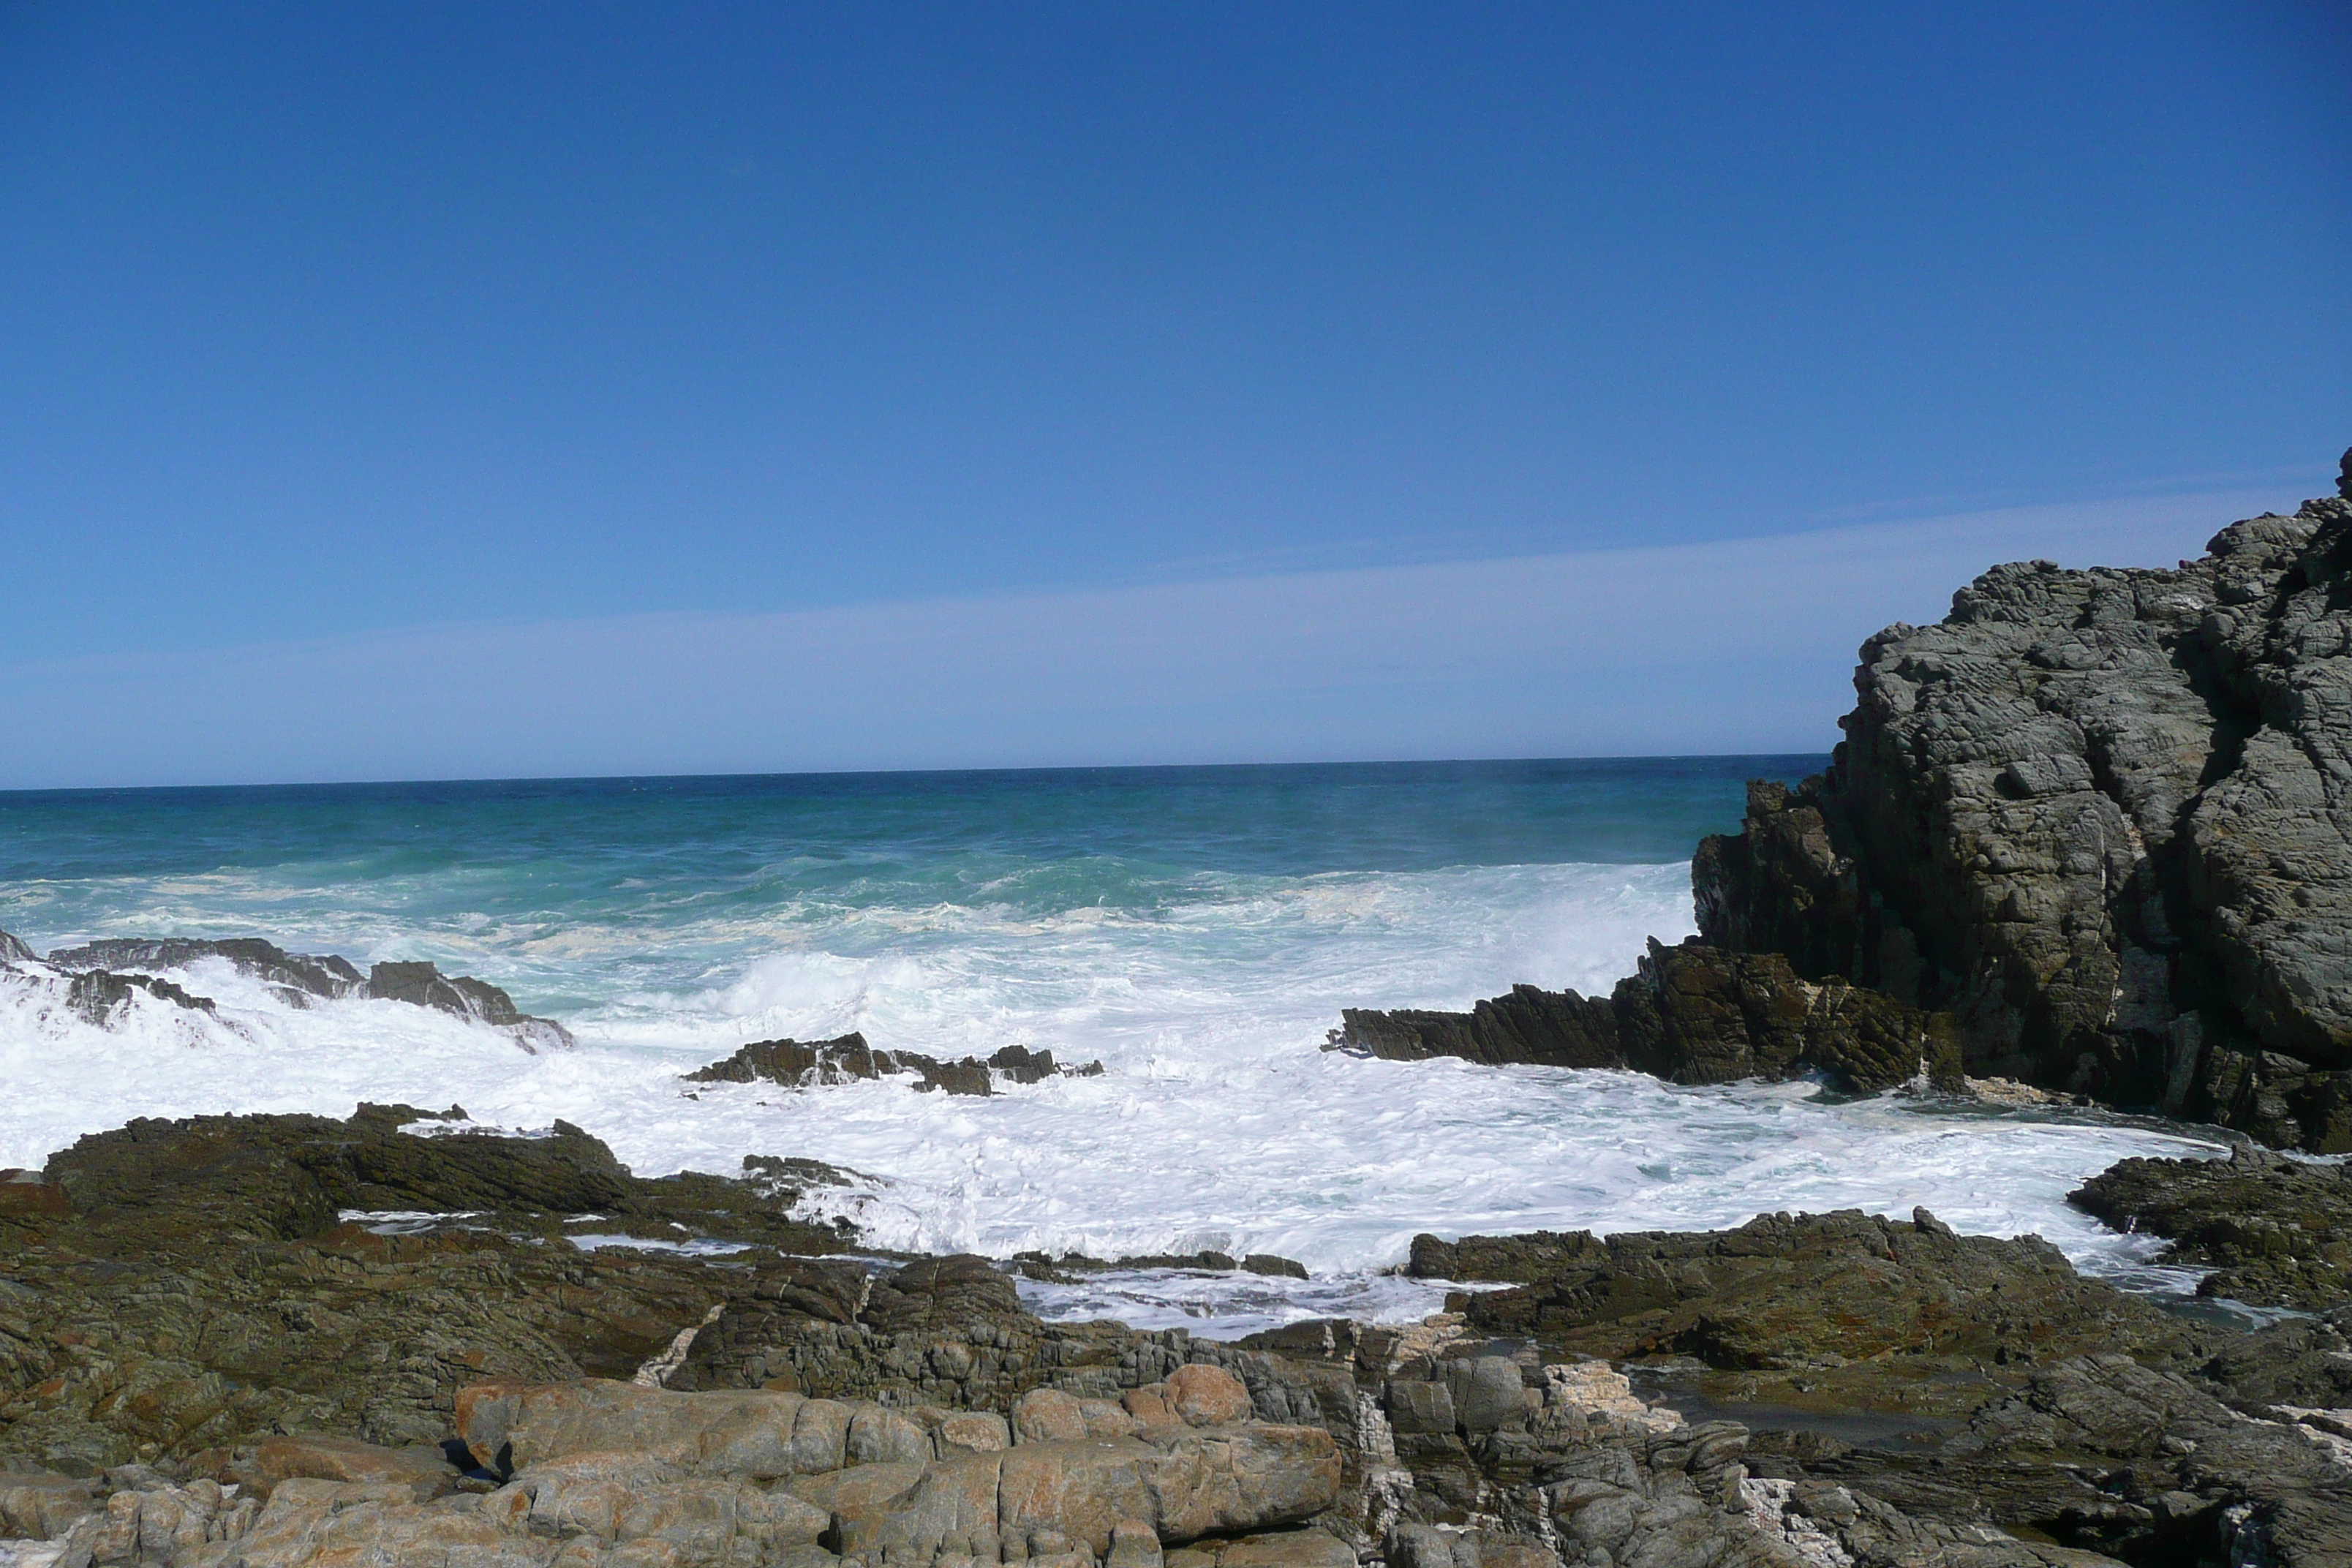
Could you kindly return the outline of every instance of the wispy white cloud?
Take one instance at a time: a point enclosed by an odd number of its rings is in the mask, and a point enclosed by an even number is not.
[[[1619,754],[1825,750],[1835,739],[1857,644],[1887,622],[1937,619],[1959,584],[1995,562],[2046,556],[2068,564],[2155,565],[2196,553],[2217,526],[2279,498],[2213,493],[2009,510],[1727,542],[1239,578],[1104,590],[874,604],[761,616],[636,616],[540,623],[437,625],[331,640],[51,663],[0,676],[0,786],[1446,756]]]

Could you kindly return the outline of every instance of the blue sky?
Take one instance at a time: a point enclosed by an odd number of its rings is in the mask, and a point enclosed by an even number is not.
[[[2234,514],[2328,490],[2352,418],[2352,23],[2322,5],[1234,6],[1101,4],[1065,6],[0,5],[0,784],[855,766],[1817,749],[1831,742],[1854,643],[1887,620],[1931,617],[1966,574],[2014,554],[2149,564],[2179,556]]]

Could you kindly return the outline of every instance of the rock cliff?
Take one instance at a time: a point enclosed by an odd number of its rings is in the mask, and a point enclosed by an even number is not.
[[[2201,559],[2166,570],[2063,570],[2045,561],[1997,567],[1961,590],[1938,625],[1890,626],[1863,647],[1855,706],[1828,771],[1794,787],[1753,784],[1742,832],[1705,840],[1693,867],[1702,941],[1736,952],[1782,954],[1806,981],[1841,978],[1955,1018],[1967,1069],[2222,1123],[2281,1147],[2352,1151],[2352,500],[2339,495],[2224,528]]]

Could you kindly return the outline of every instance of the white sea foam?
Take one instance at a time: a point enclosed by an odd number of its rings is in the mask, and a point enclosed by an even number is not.
[[[2158,1286],[2194,1278],[2144,1274],[2157,1243],[2110,1233],[2062,1201],[2081,1179],[2127,1154],[2210,1151],[2195,1138],[2100,1118],[1959,1113],[1895,1097],[1832,1105],[1805,1084],[1678,1089],[1636,1074],[1370,1061],[1318,1049],[1343,1005],[1461,1006],[1509,979],[1605,991],[1652,934],[1673,941],[1691,930],[1686,867],[1504,867],[1412,873],[1196,879],[1195,897],[1147,911],[1085,906],[1048,914],[986,903],[686,916],[666,931],[657,962],[602,936],[503,933],[474,969],[501,981],[561,971],[563,988],[607,999],[562,1013],[581,1046],[530,1057],[483,1026],[400,1003],[346,999],[296,1011],[222,962],[199,963],[173,978],[220,1005],[210,1018],[141,996],[113,1028],[93,1029],[62,1006],[62,984],[0,973],[0,1164],[34,1164],[77,1136],[140,1116],[279,1110],[346,1116],[359,1100],[463,1105],[478,1123],[541,1130],[559,1118],[593,1131],[640,1173],[737,1170],[747,1153],[813,1156],[877,1178],[821,1198],[893,1249],[1090,1253],[1272,1252],[1304,1261],[1316,1281],[1143,1275],[1027,1289],[1040,1310],[1235,1329],[1337,1310],[1390,1318],[1433,1309],[1433,1289],[1384,1277],[1417,1232],[1717,1227],[1769,1210],[1930,1208],[1963,1231],[2044,1235],[2086,1268]],[[880,1045],[954,1057],[1021,1042],[1108,1069],[977,1099],[915,1093],[903,1079],[796,1092],[768,1085],[686,1084],[677,1075],[755,1037],[833,1036],[854,1027]]]

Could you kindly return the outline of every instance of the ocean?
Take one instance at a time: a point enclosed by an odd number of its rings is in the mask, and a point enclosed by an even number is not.
[[[1810,1082],[1681,1089],[1631,1073],[1371,1061],[1322,1048],[1344,1005],[1459,1007],[1519,982],[1605,992],[1654,938],[1693,932],[1688,858],[1700,834],[1736,828],[1748,777],[1799,778],[1822,757],[1755,757],[629,779],[0,794],[0,925],[40,951],[110,936],[254,937],[354,960],[423,959],[491,981],[574,1033],[576,1047],[530,1053],[487,1026],[395,1002],[344,998],[298,1010],[214,960],[172,976],[220,1005],[211,1017],[146,1000],[103,1030],[64,1009],[56,986],[0,975],[0,1165],[38,1165],[52,1150],[133,1117],[266,1110],[348,1115],[360,1100],[462,1107],[479,1123],[530,1131],[565,1119],[603,1139],[638,1173],[739,1170],[745,1154],[815,1157],[859,1173],[816,1205],[856,1220],[877,1247],[931,1251],[1283,1254],[1308,1266],[1308,1281],[1150,1269],[1023,1289],[1037,1310],[1229,1334],[1334,1312],[1396,1320],[1437,1310],[1441,1289],[1391,1275],[1416,1232],[1722,1227],[1766,1210],[1931,1210],[1964,1231],[2044,1235],[2085,1268],[2146,1290],[2181,1291],[2196,1276],[2151,1265],[2152,1240],[2113,1234],[2063,1203],[2078,1181],[2126,1154],[2215,1152],[2192,1131],[2094,1111],[1998,1111],[1904,1094],[1843,1100]],[[824,1038],[858,1029],[876,1046],[952,1058],[1020,1043],[1105,1070],[973,1098],[917,1093],[904,1079],[811,1089],[682,1082],[680,1075],[759,1038]]]

